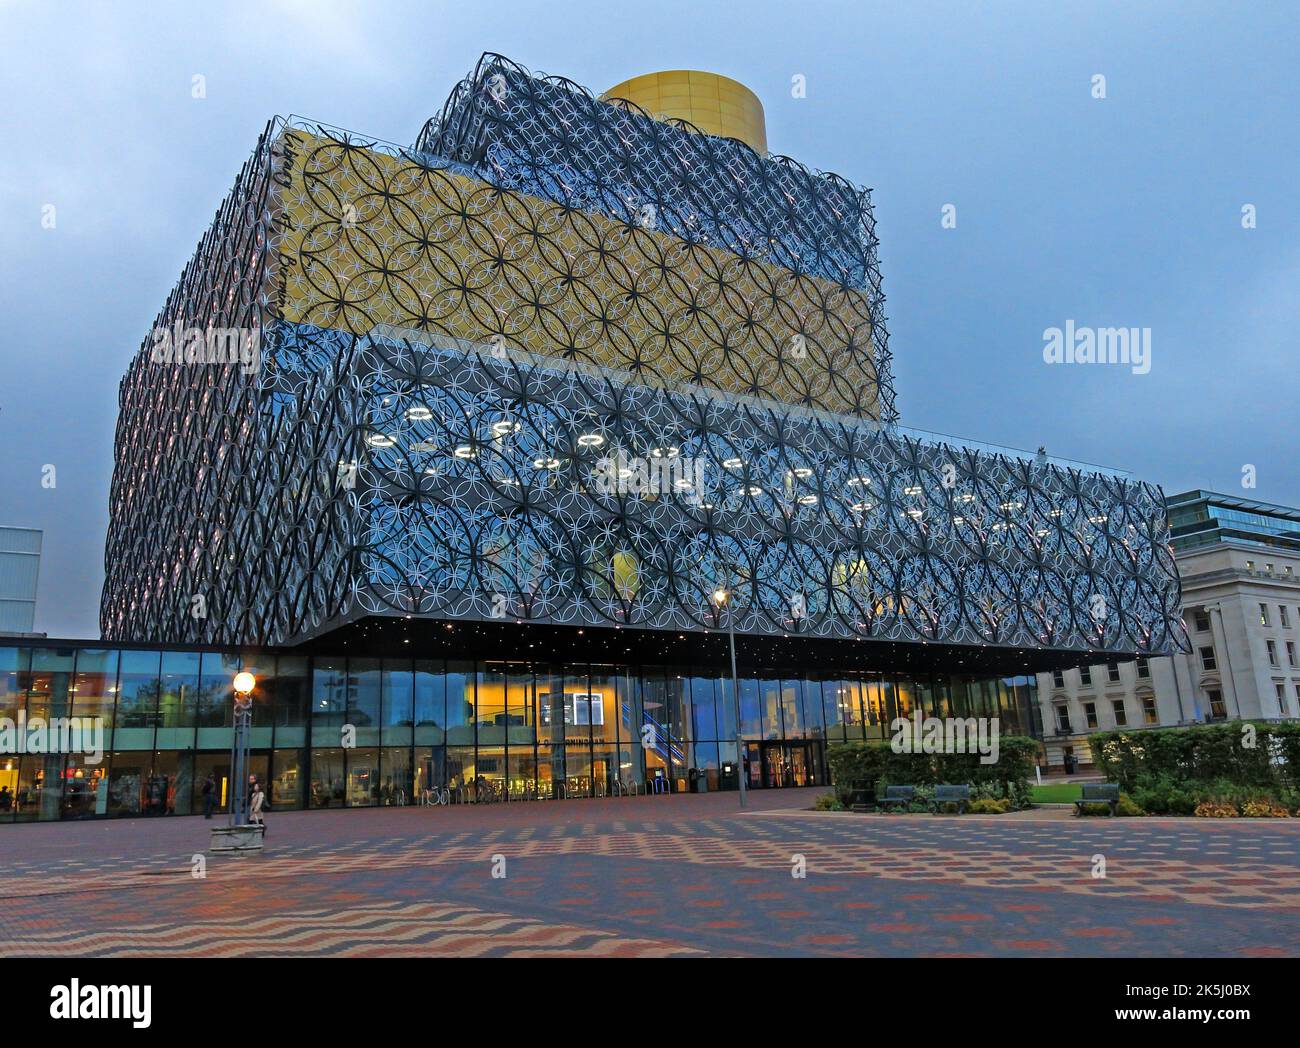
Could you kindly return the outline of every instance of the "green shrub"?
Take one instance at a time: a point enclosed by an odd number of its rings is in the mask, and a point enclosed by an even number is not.
[[[1033,806],[1032,793],[1032,785],[1026,780],[1008,783],[1010,806],[1018,810],[1026,809]]]
[[[1178,781],[1164,775],[1139,778],[1131,793],[1131,797],[1137,806],[1152,814],[1191,815],[1202,801],[1231,797],[1235,788],[1231,784]]]
[[[996,764],[981,764],[978,753],[951,754],[895,753],[887,741],[832,743],[827,750],[827,762],[835,789],[842,802],[846,801],[852,783],[861,780],[877,784],[877,796],[883,796],[884,785],[912,785],[918,787],[917,798],[928,805],[934,784],[970,785],[973,797],[986,796],[1009,799],[1014,807],[1030,807],[1030,787],[1039,746],[1037,740],[1023,736],[1000,736],[999,741],[999,758]]]
[[[1127,794],[1121,792],[1117,808],[1117,815],[1125,817],[1133,817],[1144,816],[1148,813]]]
[[[1274,801],[1266,799],[1253,799],[1241,805],[1241,815],[1247,817],[1289,817],[1291,813],[1288,808]]]
[[[971,801],[968,811],[973,814],[1002,814],[1009,811],[1011,807],[1011,801],[1007,798],[980,797]]]
[[[834,793],[826,793],[818,796],[814,802],[814,810],[821,811],[844,811],[845,807]]]
[[[1128,731],[1122,730],[1093,733],[1089,741],[1096,764],[1109,781],[1119,783],[1125,790],[1134,791],[1140,782],[1153,778],[1167,778],[1177,782],[1207,783],[1222,780],[1234,785],[1263,788],[1274,794],[1282,790],[1300,790],[1300,722],[1233,722],[1154,730]],[[1254,734],[1254,746],[1244,745],[1247,723]]]
[[[1235,722],[1171,729],[1093,733],[1090,743],[1096,764],[1111,782],[1118,783],[1131,797],[1135,805],[1149,813],[1219,817],[1253,803],[1260,814],[1275,809],[1296,810],[1300,805],[1300,722]],[[1252,731],[1254,746],[1246,745]]]

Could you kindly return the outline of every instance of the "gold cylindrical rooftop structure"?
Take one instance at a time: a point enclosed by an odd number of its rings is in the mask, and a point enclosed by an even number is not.
[[[629,79],[605,91],[601,99],[622,98],[635,103],[656,119],[662,120],[674,118],[688,121],[704,133],[737,139],[744,142],[761,154],[766,154],[767,146],[764,112],[761,102],[753,92],[735,80],[714,73],[691,70],[673,70],[646,74]]]

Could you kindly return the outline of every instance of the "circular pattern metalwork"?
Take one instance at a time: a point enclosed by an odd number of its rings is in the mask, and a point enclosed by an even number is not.
[[[157,364],[142,350],[122,383],[102,617],[105,636],[216,643],[287,643],[366,614],[698,630],[725,624],[711,594],[728,588],[737,629],[747,633],[1101,651],[1167,652],[1181,644],[1178,586],[1159,489],[1130,479],[918,438],[895,428],[867,198],[845,182],[601,103],[566,82],[536,78],[485,60],[419,142],[456,155],[455,163],[302,125],[271,125],[157,323],[252,327],[264,334],[261,371]],[[635,224],[637,200],[663,206],[669,231]],[[785,354],[792,333],[805,339],[798,366]]]

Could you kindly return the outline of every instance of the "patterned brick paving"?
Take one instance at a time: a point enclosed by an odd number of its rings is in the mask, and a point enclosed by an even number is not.
[[[863,817],[806,812],[810,791],[755,795],[749,812],[738,811],[735,796],[648,798],[467,808],[273,814],[266,853],[254,856],[207,856],[204,878],[191,876],[211,824],[198,819],[6,827],[0,833],[0,869],[6,904],[0,915],[1,955],[648,956],[710,954],[893,955],[1300,955],[1300,820],[1077,820],[1063,812],[994,817]],[[1095,856],[1105,857],[1106,878],[1093,877]],[[505,877],[492,877],[494,856],[505,860]],[[806,878],[790,876],[798,856],[806,866]]]

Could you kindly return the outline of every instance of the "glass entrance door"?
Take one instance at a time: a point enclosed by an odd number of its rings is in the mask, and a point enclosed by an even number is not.
[[[786,748],[780,744],[766,743],[762,745],[763,769],[763,786],[769,788],[775,788],[787,785],[786,776],[788,765],[786,758]]]
[[[799,786],[809,785],[809,765],[808,746],[801,744],[796,744],[788,747],[789,755],[788,766],[790,770],[790,782],[786,785]]]
[[[819,785],[823,783],[821,749],[818,743],[797,743],[772,743],[750,744],[752,753],[751,768],[751,785],[767,788],[777,788]]]

